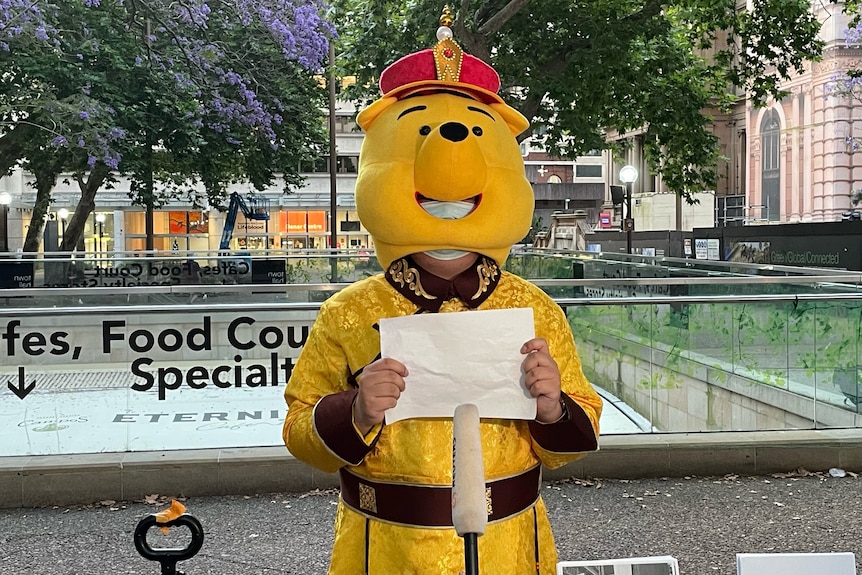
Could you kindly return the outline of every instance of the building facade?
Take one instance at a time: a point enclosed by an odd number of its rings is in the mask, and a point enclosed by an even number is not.
[[[555,212],[585,211],[587,223],[595,229],[621,229],[624,207],[613,201],[610,185],[620,185],[619,172],[623,164],[635,165],[640,176],[632,185],[632,209],[637,230],[687,230],[712,226],[839,221],[853,206],[854,191],[862,189],[862,107],[854,97],[828,96],[829,85],[845,70],[862,67],[862,50],[845,44],[848,20],[839,5],[812,1],[812,9],[823,24],[821,33],[825,48],[822,61],[807,64],[805,71],[786,83],[787,97],[758,106],[741,96],[730,113],[713,112],[712,128],[720,143],[722,156],[716,189],[693,192],[699,203],[691,207],[667,189],[660,175],[651,171],[644,159],[642,133],[609,134],[609,138],[629,138],[632,144],[623,159],[598,151],[572,161],[553,158],[527,140],[521,144],[528,180],[533,184],[536,200],[533,233],[548,227]],[[372,240],[355,215],[354,188],[363,136],[353,121],[354,108],[341,102],[336,110],[337,172],[333,191],[327,156],[301,168],[307,184],[285,195],[279,185],[257,193],[248,185],[232,185],[229,190],[245,196],[256,193],[268,199],[270,213],[269,220],[247,219],[239,213],[231,238],[230,249],[328,249],[335,234],[339,248],[373,249]],[[146,249],[145,212],[129,200],[128,183],[122,181],[115,189],[101,189],[96,196],[97,207],[87,224],[82,250],[97,253],[137,252]],[[214,208],[201,210],[179,200],[156,212],[154,246],[159,251],[217,251],[226,214]],[[22,247],[35,197],[31,175],[19,170],[0,180],[0,194],[7,193],[11,203],[4,209],[9,252]],[[60,182],[54,190],[50,221],[61,238],[65,221],[61,215],[73,211],[80,194],[74,184]]]
[[[265,199],[268,206],[269,220],[248,218],[240,211],[237,215],[229,245],[231,250],[300,249],[304,250],[329,249],[334,224],[339,248],[370,248],[370,238],[357,219],[353,192],[356,179],[362,134],[354,129],[352,107],[338,107],[336,125],[337,157],[334,195],[330,184],[329,157],[299,167],[306,178],[306,185],[285,195],[281,181],[260,192],[248,184],[228,185],[228,194],[235,192],[246,198],[257,196]],[[86,222],[83,244],[78,249],[89,253],[118,255],[143,251],[146,247],[146,214],[143,207],[131,204],[130,181],[121,178],[113,189],[99,189],[96,198],[96,208]],[[154,249],[160,252],[205,252],[218,250],[225,224],[226,212],[212,207],[202,209],[178,198],[164,208],[154,211]],[[9,252],[21,251],[36,199],[33,175],[18,169],[9,176],[0,178],[0,194],[6,193],[11,201],[5,210]],[[46,223],[46,229],[56,228],[56,235],[46,233],[45,237],[63,238],[66,218],[73,212],[81,194],[72,178],[60,178],[52,193],[53,202]],[[49,241],[42,251],[55,251],[58,245]]]
[[[807,63],[805,71],[782,86],[790,93],[780,101],[769,101],[765,107],[758,108],[747,102],[745,106],[745,130],[748,135],[746,150],[747,177],[743,194],[747,198],[748,219],[758,222],[825,222],[841,220],[843,213],[852,208],[851,193],[862,186],[862,159],[853,142],[862,136],[862,108],[856,98],[830,95],[830,85],[847,70],[862,68],[862,54],[858,47],[848,47],[846,42],[848,17],[841,12],[841,6],[829,3],[812,2],[812,8],[822,23],[821,37],[825,44],[822,61]]]
[[[339,249],[373,249],[373,241],[357,217],[354,196],[360,150],[364,136],[353,120],[355,108],[339,102],[336,111],[336,173],[334,195],[331,183],[329,158],[324,156],[299,168],[305,179],[305,186],[285,194],[279,183],[259,193],[247,184],[233,184],[228,187],[228,194],[235,192],[246,198],[258,196],[265,199],[270,216],[268,220],[246,218],[242,212],[238,213],[230,241],[230,250],[324,250],[330,247],[334,225]],[[554,212],[587,209],[596,223],[606,190],[604,153],[596,152],[573,161],[556,159],[525,142],[521,146],[526,168],[526,175],[536,191],[536,226],[547,227]],[[100,189],[96,196],[96,208],[86,223],[82,251],[102,256],[131,254],[146,250],[146,214],[143,208],[132,204],[130,197],[130,182],[121,178],[113,189]],[[154,249],[160,252],[213,252],[218,250],[225,224],[226,212],[215,208],[200,209],[178,198],[154,213]],[[20,251],[26,236],[36,198],[33,175],[19,169],[0,179],[0,193],[6,192],[11,199],[7,213],[10,252]],[[64,232],[66,220],[74,210],[81,193],[73,179],[59,180],[52,193],[53,201],[45,229],[55,229],[56,233],[44,235],[57,240],[43,243],[43,252],[56,251]]]

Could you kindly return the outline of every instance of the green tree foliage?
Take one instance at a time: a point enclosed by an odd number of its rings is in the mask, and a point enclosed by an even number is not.
[[[820,55],[819,27],[808,0],[754,0],[752,11],[736,11],[737,0],[541,0],[463,0],[455,5],[454,37],[466,51],[492,64],[501,76],[505,99],[533,121],[533,136],[542,135],[548,152],[565,158],[611,146],[605,142],[608,131],[623,134],[643,130],[646,158],[671,189],[686,196],[704,189],[714,189],[719,146],[710,126],[708,110],[725,109],[745,90],[756,103],[780,94],[779,82]],[[340,36],[339,51],[344,73],[356,75],[358,83],[347,92],[358,99],[375,97],[375,82],[384,67],[405,54],[433,46],[441,3],[424,0],[336,0],[333,4]]]
[[[314,77],[325,60],[332,29],[322,18],[326,7],[318,1],[266,0],[62,0],[0,0],[0,133],[0,175],[18,164],[36,175],[37,200],[24,250],[35,251],[43,217],[50,204],[50,191],[59,174],[71,171],[83,194],[66,230],[65,247],[74,246],[99,189],[117,174],[132,178],[132,200],[151,209],[202,184],[210,204],[221,205],[227,183],[244,179],[260,190],[282,176],[285,190],[300,183],[299,160],[314,155],[324,140],[322,115],[325,93]]]
[[[841,5],[842,11],[850,16],[851,16],[851,27],[857,26],[862,18],[862,1],[858,0],[830,0],[831,4]]]

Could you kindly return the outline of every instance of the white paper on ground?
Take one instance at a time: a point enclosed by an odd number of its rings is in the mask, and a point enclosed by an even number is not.
[[[562,561],[557,564],[556,575],[577,575],[587,573],[634,573],[647,572],[654,575],[658,574],[665,575],[679,575],[678,561],[673,556],[655,556],[653,557],[642,557],[615,559],[579,561]],[[601,569],[610,565],[615,569]]]
[[[536,403],[524,385],[521,364],[526,357],[519,352],[523,344],[536,336],[532,308],[425,314],[380,319],[381,357],[396,359],[407,367],[409,374],[405,379],[405,389],[396,406],[386,412],[387,424],[404,419],[424,417],[453,417],[455,407],[463,403],[475,403],[482,418],[535,419]]]
[[[856,575],[856,565],[855,554],[851,552],[841,553],[766,553],[762,554],[750,553],[737,553],[737,575],[814,575],[818,574],[841,575]]]

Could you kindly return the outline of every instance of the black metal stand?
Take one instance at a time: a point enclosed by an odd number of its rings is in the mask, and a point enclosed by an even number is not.
[[[161,575],[184,575],[183,572],[177,571],[176,566],[177,562],[190,559],[198,553],[203,545],[204,533],[200,522],[193,516],[186,513],[173,520],[165,523],[157,523],[156,515],[148,515],[139,522],[134,532],[134,544],[140,555],[146,559],[161,563]],[[153,549],[147,541],[147,533],[153,526],[166,527],[186,526],[190,529],[192,539],[187,548],[161,548]]]
[[[467,533],[462,537],[464,538],[465,558],[465,575],[479,575],[478,556],[478,534],[474,533]]]

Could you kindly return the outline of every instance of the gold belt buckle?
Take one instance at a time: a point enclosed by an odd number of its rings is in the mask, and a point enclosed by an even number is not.
[[[359,503],[360,509],[377,514],[376,490],[372,487],[364,484],[360,482],[358,485],[359,489]]]

